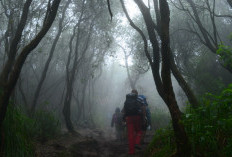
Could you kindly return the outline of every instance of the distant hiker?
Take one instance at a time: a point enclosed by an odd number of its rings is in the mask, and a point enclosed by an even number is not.
[[[123,115],[120,111],[120,108],[117,107],[114,114],[113,114],[111,122],[111,127],[114,127],[115,125],[116,135],[116,139],[120,141],[124,140],[123,139],[123,132],[124,128],[123,123]]]
[[[151,115],[150,110],[148,106],[148,104],[146,100],[146,97],[143,95],[138,95],[138,101],[142,104],[145,111],[145,115],[144,122],[142,124],[142,132],[141,143],[144,143],[144,139],[146,134],[146,132],[149,127],[150,130],[151,124]]]
[[[126,100],[124,104],[124,113],[125,111],[124,117],[126,121],[128,134],[129,150],[129,154],[134,154],[135,152],[135,148],[140,149],[140,143],[142,132],[141,128],[143,119],[144,119],[144,115],[145,111],[143,110],[142,105],[138,100],[138,94],[137,90],[133,89],[131,93],[126,95]]]

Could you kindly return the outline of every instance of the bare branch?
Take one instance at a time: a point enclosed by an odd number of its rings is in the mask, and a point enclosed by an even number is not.
[[[141,36],[144,42],[144,51],[148,59],[150,64],[152,65],[152,63],[153,63],[150,55],[148,51],[148,45],[147,40],[144,34],[141,29],[136,26],[129,16],[129,15],[125,7],[124,2],[123,0],[120,0],[123,10],[126,16],[126,17],[130,23],[130,24]]]

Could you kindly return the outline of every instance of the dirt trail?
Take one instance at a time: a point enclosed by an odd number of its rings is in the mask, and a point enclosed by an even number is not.
[[[116,141],[112,135],[113,133],[108,134],[100,130],[96,130],[85,129],[77,131],[81,134],[81,135],[66,134],[54,140],[49,141],[43,144],[39,143],[37,144],[36,153],[36,157],[127,157],[128,155],[128,146],[127,141],[122,142],[118,141]],[[136,150],[136,155],[135,153],[134,157],[143,157],[144,151],[148,143],[151,141],[152,137],[152,132],[148,131],[145,141],[146,144],[141,145],[142,150]]]

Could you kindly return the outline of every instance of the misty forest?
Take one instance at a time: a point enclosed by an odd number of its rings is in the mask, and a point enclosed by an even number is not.
[[[124,157],[128,156],[149,157],[232,157],[232,0],[0,0],[0,156],[5,157]],[[145,114],[146,126],[141,135],[141,143],[132,145],[135,152],[130,154],[132,140],[136,135],[136,129],[131,134],[126,107],[128,95],[132,95],[137,90],[135,102],[141,94],[146,97]],[[116,112],[121,115],[120,125],[120,132],[117,128],[115,117]],[[141,117],[141,127],[144,121]]]

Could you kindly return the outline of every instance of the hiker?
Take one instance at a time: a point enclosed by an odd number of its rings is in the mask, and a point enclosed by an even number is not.
[[[128,134],[129,150],[129,154],[134,154],[135,152],[135,148],[137,149],[141,149],[140,147],[140,143],[142,132],[141,127],[144,120],[144,115],[145,111],[143,110],[142,105],[138,100],[138,94],[137,90],[133,89],[131,93],[126,95],[126,100],[124,104],[124,109],[125,115],[124,113],[124,118],[126,121],[127,128]]]
[[[116,139],[122,142],[123,140],[123,129],[124,131],[123,122],[123,115],[120,111],[120,108],[117,107],[114,114],[113,114],[111,122],[111,127],[114,127],[115,125],[116,135]]]
[[[148,104],[146,100],[146,97],[143,95],[138,95],[138,102],[139,100],[141,104],[142,104],[145,111],[145,118],[144,122],[142,126],[142,131],[141,144],[144,144],[144,140],[146,135],[146,131],[149,129],[150,131],[151,123],[151,115],[150,110],[148,106]]]

